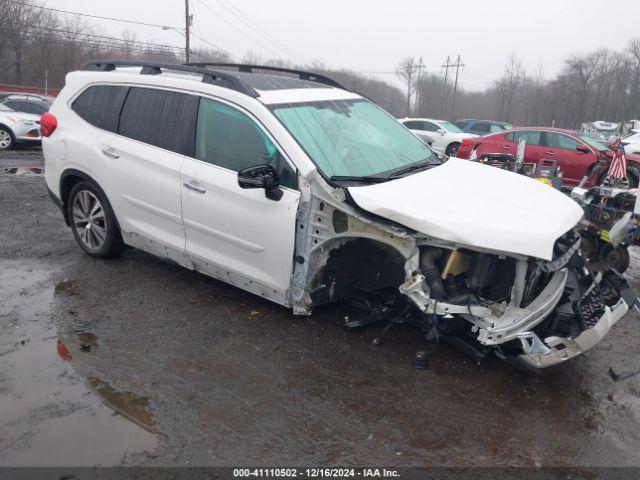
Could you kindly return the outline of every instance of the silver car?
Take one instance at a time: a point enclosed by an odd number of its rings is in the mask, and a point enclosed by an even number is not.
[[[39,115],[17,112],[5,105],[0,104],[0,150],[8,150],[13,148],[18,144],[26,144],[41,145],[40,120]]]

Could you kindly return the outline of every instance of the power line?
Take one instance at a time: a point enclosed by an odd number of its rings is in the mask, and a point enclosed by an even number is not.
[[[78,32],[35,25],[27,24],[22,24],[21,26],[29,28],[52,32],[63,33],[88,37],[108,40],[116,42],[121,42],[125,44],[129,44],[133,43],[144,46],[167,48],[183,51],[182,47],[170,45],[139,41],[135,40],[130,41],[125,39],[101,35]]]
[[[92,18],[126,23],[159,28],[167,27],[176,29],[180,27],[174,27],[137,21],[123,19],[90,14],[70,11],[52,8],[28,3],[20,2],[13,0],[4,0],[6,2],[24,6],[27,6],[44,10],[52,11],[65,14],[82,16]]]
[[[309,63],[302,57],[281,42],[261,27],[240,9],[232,3],[227,0],[215,0],[223,7],[246,25],[252,28],[264,38],[289,56],[295,57],[305,64]]]
[[[261,43],[250,36],[228,20],[218,12],[215,11],[208,5],[201,0],[198,0],[200,4],[218,18],[249,40],[257,45],[272,55],[278,58],[279,54],[270,49]]]
[[[163,30],[172,29],[180,33],[184,31],[184,28],[167,25],[163,25],[130,20],[119,18],[102,16],[91,14],[52,8],[13,0],[3,0],[9,3],[41,9],[69,15],[74,15],[91,18],[132,24],[163,29]],[[237,56],[207,40],[201,36],[198,36],[191,32],[192,35],[210,46],[226,53],[232,57],[240,60]]]

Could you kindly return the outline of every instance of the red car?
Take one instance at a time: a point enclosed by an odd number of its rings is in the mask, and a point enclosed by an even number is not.
[[[586,186],[591,186],[600,183],[606,173],[613,154],[609,146],[590,137],[570,130],[541,127],[523,127],[474,139],[464,139],[455,156],[461,158],[469,158],[475,141],[477,147],[476,152],[479,158],[482,154],[495,153],[507,153],[516,156],[519,139],[524,139],[526,143],[524,162],[537,164],[541,159],[554,159],[563,173],[563,185],[569,187],[577,185],[583,178],[589,167],[596,164]],[[640,156],[629,154],[627,158],[627,174],[631,187],[637,187],[640,182]]]

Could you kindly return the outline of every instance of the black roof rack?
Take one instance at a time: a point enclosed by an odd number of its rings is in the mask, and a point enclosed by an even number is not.
[[[183,65],[179,64],[168,64],[128,60],[106,60],[102,61],[93,61],[84,66],[83,70],[88,71],[114,71],[118,66],[129,67],[141,67],[140,75],[155,75],[162,74],[162,70],[169,70],[203,75],[202,82],[216,85],[237,91],[253,97],[258,97],[259,95],[255,90],[236,76],[227,72],[217,71],[194,64]]]
[[[247,64],[224,63],[192,62],[184,65],[199,67],[209,67],[230,68],[234,68],[243,73],[254,73],[254,70],[258,70],[268,72],[275,72],[286,73],[298,76],[299,79],[306,80],[350,91],[350,90],[331,78],[323,75],[311,72],[279,67],[266,66]]]

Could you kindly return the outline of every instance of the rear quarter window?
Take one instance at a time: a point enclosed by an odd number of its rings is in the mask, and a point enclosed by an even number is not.
[[[72,104],[72,110],[89,123],[101,129],[116,133],[118,129],[118,123],[121,109],[129,88],[122,86],[115,86],[102,85],[98,86],[92,86],[85,90]]]
[[[132,87],[125,101],[120,118],[118,133],[127,137],[174,152],[193,157],[195,148],[195,133],[198,111],[199,100],[197,96],[162,90]]]

